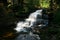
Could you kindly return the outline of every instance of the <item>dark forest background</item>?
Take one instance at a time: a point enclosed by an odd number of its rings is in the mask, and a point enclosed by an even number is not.
[[[23,20],[28,17],[30,13],[31,13],[38,9],[43,8],[41,9],[46,9],[48,15],[49,14],[51,13],[53,15],[53,19],[50,24],[49,24],[47,28],[44,28],[40,30],[40,32],[41,40],[60,40],[60,0],[50,0],[49,3],[50,3],[48,8],[47,6],[46,8],[39,5],[43,3],[38,2],[41,0],[35,1],[37,0],[13,0],[10,2],[6,0],[0,0],[0,40],[10,40],[15,38],[15,33],[14,35],[15,31],[12,29],[16,27],[16,23],[19,21],[23,21],[21,20],[25,21]]]

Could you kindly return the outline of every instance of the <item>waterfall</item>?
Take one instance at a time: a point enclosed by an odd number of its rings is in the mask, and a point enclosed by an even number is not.
[[[20,31],[26,32],[29,30],[31,30],[31,31],[28,32],[30,33],[26,34],[21,34],[14,40],[40,40],[40,38],[38,34],[33,34],[32,30],[31,29],[28,28],[32,28],[33,26],[33,29],[36,25],[40,27],[39,28],[41,27],[42,29],[42,27],[47,25],[48,24],[48,20],[44,20],[42,17],[42,10],[36,10],[36,11],[30,14],[28,18],[24,19],[26,21],[22,21],[18,22],[16,28],[13,29],[17,31],[17,33],[22,32]],[[39,24],[39,25],[36,24],[40,23]],[[27,27],[28,29],[26,29]]]
[[[26,28],[34,27],[37,23],[40,23],[39,27],[40,26],[42,26],[40,27],[45,26],[48,24],[48,20],[44,20],[42,17],[42,8],[41,10],[37,10],[34,12],[30,14],[28,18],[24,19],[26,21],[22,21],[18,22],[16,28],[13,29],[16,30],[18,32],[22,31],[26,31],[25,27]],[[44,25],[43,23],[44,21]],[[38,17],[39,17],[39,18],[38,19]]]

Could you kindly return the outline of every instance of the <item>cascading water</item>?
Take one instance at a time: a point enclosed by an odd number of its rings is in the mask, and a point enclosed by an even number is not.
[[[41,23],[39,24],[40,27],[45,26],[48,24],[48,21],[45,21],[44,20],[43,18],[42,20],[42,10],[38,10],[30,14],[28,18],[24,20],[26,21],[22,22],[24,21],[21,21],[17,23],[17,27],[13,29],[17,31],[17,33],[21,32],[21,31],[26,32],[30,29],[26,30],[26,28],[32,28],[33,27],[34,29],[34,25],[35,27],[37,23]],[[28,35],[27,33],[24,38],[24,34],[20,35],[15,39],[18,40],[29,40],[27,39],[31,40],[35,40],[35,38],[34,37],[38,38],[36,40],[40,40],[40,37],[38,36],[36,37],[36,35],[30,35],[30,33],[34,34],[30,31]],[[45,22],[45,24],[41,24],[43,21]],[[39,15],[39,19],[38,17]],[[22,38],[21,39],[21,37],[22,37]]]

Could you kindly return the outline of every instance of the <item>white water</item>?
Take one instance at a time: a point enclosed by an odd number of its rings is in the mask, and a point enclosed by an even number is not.
[[[30,14],[28,18],[24,20],[26,21],[25,22],[21,21],[23,22],[18,22],[16,28],[13,29],[16,30],[18,32],[23,31],[27,31],[23,28],[27,27],[31,27],[35,25],[36,22],[37,24],[37,21],[41,23],[41,22],[44,20],[40,18],[38,19],[37,20],[37,15],[41,15],[39,16],[42,17],[42,10],[38,10]],[[29,24],[29,22],[30,22],[30,23]],[[40,24],[40,26],[41,26],[41,25]]]

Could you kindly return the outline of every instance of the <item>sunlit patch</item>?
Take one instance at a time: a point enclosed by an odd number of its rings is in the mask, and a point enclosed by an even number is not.
[[[4,38],[8,38],[8,37],[12,38],[14,36],[12,32],[6,32],[3,36]]]
[[[43,8],[49,8],[50,2],[50,0],[40,0],[40,6]]]

